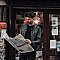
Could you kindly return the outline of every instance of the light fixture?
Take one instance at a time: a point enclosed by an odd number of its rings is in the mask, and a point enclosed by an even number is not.
[[[2,6],[7,5],[5,1],[6,0],[0,0],[0,6]]]

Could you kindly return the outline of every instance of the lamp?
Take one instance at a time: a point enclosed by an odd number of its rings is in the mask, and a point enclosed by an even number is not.
[[[7,5],[5,1],[6,0],[0,0],[0,6],[1,6],[4,5],[2,6]]]

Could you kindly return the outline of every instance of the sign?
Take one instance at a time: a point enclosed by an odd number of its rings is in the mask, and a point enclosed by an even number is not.
[[[5,22],[0,22],[0,29],[4,29],[7,28],[7,23]]]
[[[56,40],[50,40],[50,49],[56,49]]]
[[[58,35],[58,27],[52,27],[52,35]]]
[[[58,17],[51,17],[52,29],[52,35],[58,35]]]
[[[53,26],[58,26],[58,17],[51,17],[52,25]]]

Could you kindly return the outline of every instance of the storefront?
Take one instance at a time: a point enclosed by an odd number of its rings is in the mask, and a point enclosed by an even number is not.
[[[23,0],[21,2],[18,0],[19,1],[15,0],[17,1],[11,0],[13,1],[8,0],[7,3],[8,5],[6,7],[6,12],[7,10],[6,16],[7,20],[6,18],[8,27],[7,30],[7,32],[10,37],[13,37],[17,35],[18,33],[19,35],[19,30],[21,25],[23,24],[25,16],[26,17],[27,16],[32,17],[30,16],[34,17],[36,14],[37,11],[38,13],[38,15],[40,19],[41,23],[39,26],[43,29],[42,30],[41,32],[44,32],[40,35],[42,35],[40,44],[41,46],[40,47],[43,53],[42,57],[43,55],[43,60],[51,60],[52,57],[52,60],[58,59],[59,58],[58,54],[59,56],[59,53],[56,46],[57,46],[56,43],[60,40],[59,37],[60,36],[59,31],[60,28],[59,25],[60,20],[59,22],[60,16],[60,11],[59,13],[60,9],[59,6],[59,2],[55,1],[46,1],[48,2],[44,1],[45,2],[41,1],[36,1],[38,2],[34,1],[33,2],[31,1],[24,1],[23,3]],[[13,46],[11,46],[7,43],[8,46],[7,47],[8,53],[7,51],[6,58],[7,60],[11,60],[15,59],[16,54],[14,53],[16,52],[14,48],[11,47]],[[55,23],[54,21],[53,23],[53,20],[58,22],[56,22],[58,24],[56,25],[52,24]],[[55,45],[54,45],[53,47],[53,44],[51,48],[52,40]]]

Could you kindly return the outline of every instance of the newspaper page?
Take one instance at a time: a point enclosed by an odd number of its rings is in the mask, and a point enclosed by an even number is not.
[[[34,51],[34,50],[30,44],[26,44],[25,39],[21,34],[17,35],[20,36],[16,39],[12,38],[7,39],[6,37],[6,40],[17,50],[21,52],[19,53],[24,53]]]

